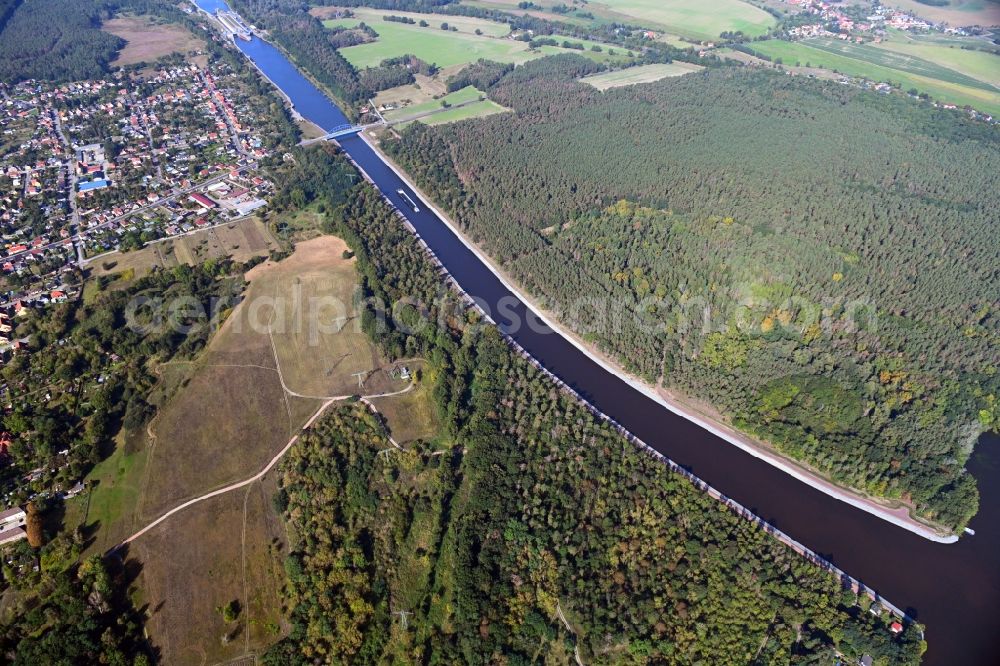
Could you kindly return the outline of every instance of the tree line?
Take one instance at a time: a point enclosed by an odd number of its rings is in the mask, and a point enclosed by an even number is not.
[[[446,327],[369,323],[372,337],[392,359],[416,353],[429,360],[426,373],[443,428],[437,437],[394,450],[380,417],[358,403],[338,408],[310,429],[282,462],[276,504],[295,536],[286,553],[286,602],[290,609],[291,632],[262,657],[265,664],[366,663],[399,660],[462,664],[568,662],[576,651],[586,663],[814,663],[869,654],[885,663],[918,663],[922,648],[918,626],[892,636],[884,619],[867,612],[870,601],[842,588],[839,581],[731,512],[622,437],[511,350],[495,328],[482,326],[473,312],[454,311]],[[298,201],[323,211],[328,229],[345,238],[357,258],[366,303],[407,296],[428,303],[440,302],[441,277],[382,197],[363,182],[346,191],[324,184],[344,161],[323,147],[296,152],[296,165],[287,183],[315,195]],[[369,322],[384,321],[369,311]]]

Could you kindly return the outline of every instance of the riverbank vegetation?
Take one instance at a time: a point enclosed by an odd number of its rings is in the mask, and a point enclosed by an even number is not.
[[[831,574],[799,557],[753,523],[735,515],[600,420],[507,346],[494,327],[484,327],[444,292],[436,269],[379,194],[361,183],[345,201],[323,182],[340,159],[321,148],[298,152],[287,182],[316,197],[307,201],[325,211],[327,228],[346,238],[357,259],[366,301],[365,326],[391,357],[417,352],[428,358],[442,430],[434,443],[415,441],[403,451],[391,446],[380,418],[361,405],[344,405],[316,423],[281,463],[276,503],[294,536],[285,559],[291,632],[263,656],[263,663],[419,661],[426,663],[567,662],[576,654],[585,663],[803,663],[869,654],[887,663],[916,664],[923,648],[915,624],[896,636]],[[381,307],[404,300],[427,307],[386,317]]]
[[[594,72],[593,62],[565,55],[520,66],[483,90],[516,112],[433,129],[414,125],[383,146],[519,281],[570,326],[646,381],[709,403],[735,425],[848,486],[914,505],[920,515],[958,530],[977,510],[977,488],[963,468],[978,433],[998,424],[996,398],[1000,391],[995,354],[1000,322],[995,294],[997,246],[992,240],[1000,167],[994,130],[950,113],[832,83],[736,70],[715,70],[601,93],[575,79]]]

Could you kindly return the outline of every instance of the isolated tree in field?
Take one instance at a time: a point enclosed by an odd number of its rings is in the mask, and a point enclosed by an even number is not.
[[[217,611],[222,615],[223,619],[226,623],[232,623],[238,619],[241,609],[240,604],[238,600],[232,600],[225,605],[217,608]]]

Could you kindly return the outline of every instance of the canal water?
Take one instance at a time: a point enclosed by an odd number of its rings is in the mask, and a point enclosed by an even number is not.
[[[534,316],[432,211],[421,205],[419,212],[403,204],[396,192],[402,190],[415,201],[419,199],[362,138],[355,136],[340,141],[343,148],[405,215],[461,287],[485,306],[501,328],[510,333],[528,353],[602,411],[649,445],[827,559],[925,624],[929,649],[924,663],[945,666],[990,665],[1000,663],[1000,472],[1000,437],[988,435],[982,438],[968,467],[978,480],[982,507],[969,526],[978,533],[955,544],[936,544],[820,492],[674,414],[591,360],[572,344],[543,325],[515,326]],[[237,45],[287,96],[301,115],[327,130],[349,122],[340,109],[301,74],[275,47],[255,37],[251,42],[236,40]],[[227,8],[223,0],[198,0],[198,4],[208,12]]]

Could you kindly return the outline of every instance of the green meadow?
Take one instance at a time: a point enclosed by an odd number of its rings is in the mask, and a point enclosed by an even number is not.
[[[524,10],[517,8],[519,0],[464,0],[463,4],[518,13],[525,13],[545,19],[583,25],[622,23],[640,26],[698,40],[710,41],[718,38],[723,31],[740,31],[749,36],[763,35],[776,21],[769,13],[741,0],[594,0],[581,4],[566,2],[534,3],[539,6]],[[550,11],[553,5],[568,5],[572,11],[568,13],[557,13]],[[687,48],[688,43],[680,47]]]
[[[340,53],[356,68],[374,67],[387,59],[404,55],[411,55],[443,68],[473,62],[481,58],[518,64],[547,55],[570,52],[576,52],[598,61],[619,61],[627,58],[626,50],[586,40],[553,35],[561,44],[564,40],[583,45],[586,50],[580,51],[554,46],[544,46],[532,50],[528,43],[498,36],[492,36],[482,29],[479,35],[474,32],[443,30],[433,15],[423,15],[430,25],[426,27],[383,20],[381,16],[390,12],[380,12],[377,17],[368,16],[366,22],[379,36],[372,42],[340,49]],[[355,18],[323,21],[327,27],[356,27],[364,18],[360,12]],[[452,17],[445,17],[449,26],[453,26]],[[596,46],[602,50],[598,52],[591,49]],[[493,26],[507,28],[498,24],[492,23]],[[467,29],[474,24],[466,24]]]
[[[449,109],[440,112],[420,119],[417,121],[429,125],[436,125],[506,112],[510,110],[489,100],[483,100],[460,107]]]
[[[1000,89],[1000,56],[988,52],[960,47],[969,44],[967,40],[950,43],[940,43],[903,36],[893,35],[889,40],[877,45],[877,48],[908,56],[922,59],[936,63],[944,67]]]
[[[587,4],[587,10],[596,13],[604,6],[612,13],[630,18],[631,22],[646,26],[663,28],[678,35],[705,39],[716,39],[722,31],[740,31],[749,36],[763,35],[775,22],[774,17],[751,4],[737,0],[605,0]]]
[[[789,66],[808,66],[831,70],[849,76],[891,83],[906,91],[914,89],[942,102],[971,107],[990,114],[1000,114],[1000,91],[980,81],[921,59],[907,58],[874,47],[861,45],[840,45],[835,49],[816,40],[808,43],[777,40],[754,42],[751,47],[754,52]],[[893,63],[896,67],[886,64]]]
[[[440,109],[446,104],[452,106],[467,103],[485,96],[483,92],[471,85],[451,93],[439,99],[430,100],[426,102],[402,107],[385,112],[383,116],[390,121]]]

